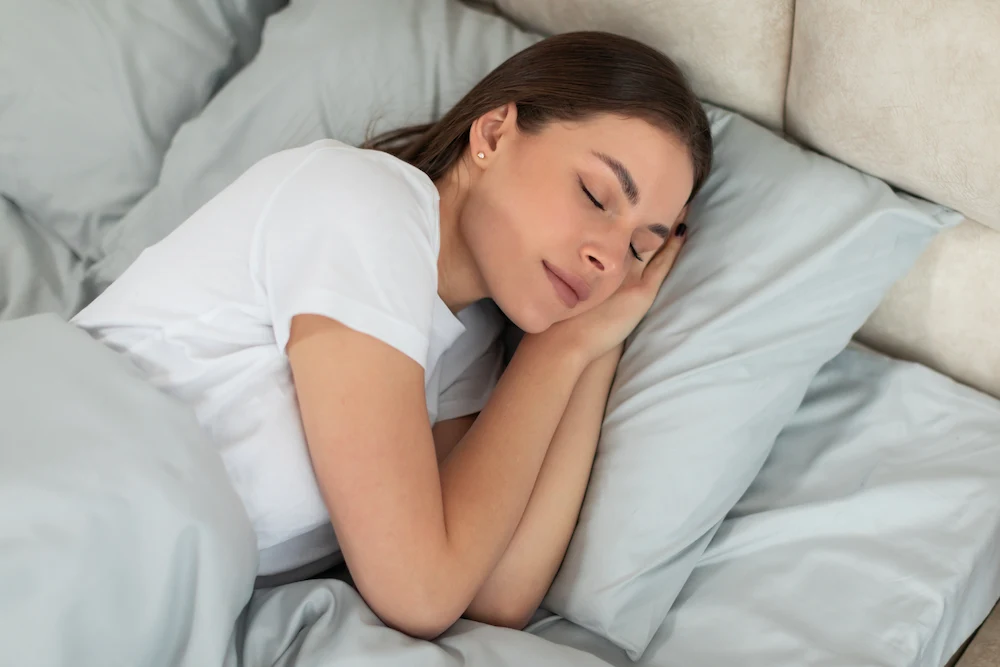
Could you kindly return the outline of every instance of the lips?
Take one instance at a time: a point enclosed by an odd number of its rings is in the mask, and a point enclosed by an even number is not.
[[[582,279],[569,273],[565,272],[543,260],[543,264],[547,274],[561,300],[570,308],[575,307],[579,302],[584,301],[590,296],[590,286]]]

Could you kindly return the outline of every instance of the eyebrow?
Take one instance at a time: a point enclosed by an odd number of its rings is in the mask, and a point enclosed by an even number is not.
[[[620,187],[632,206],[636,206],[639,201],[640,194],[634,179],[628,169],[618,160],[606,154],[595,151],[592,153],[608,166],[613,172],[619,181]]]
[[[623,192],[632,206],[636,206],[639,201],[640,195],[638,187],[629,170],[618,160],[606,154],[593,150],[593,154],[608,166],[616,176]],[[664,239],[669,238],[671,231],[670,227],[660,224],[655,224],[648,227],[649,231]]]
[[[663,239],[667,239],[671,234],[671,229],[665,225],[659,224],[649,225],[648,229],[653,233]]]

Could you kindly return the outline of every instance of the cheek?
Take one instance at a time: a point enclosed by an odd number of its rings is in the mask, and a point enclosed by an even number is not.
[[[502,188],[497,187],[490,187],[481,189],[468,199],[466,211],[467,221],[465,233],[468,242],[481,264],[506,264],[512,262],[527,250],[526,227],[523,216],[518,214],[520,207],[511,198],[503,196]]]
[[[569,244],[575,232],[572,216],[567,213],[567,202],[555,194],[559,189],[552,184],[552,178],[537,168],[531,169],[528,164],[511,163],[493,171],[480,183],[481,187],[469,204],[469,211],[478,245],[491,255],[506,254],[505,261],[513,265],[528,260],[539,262],[544,258],[563,261],[566,254],[573,251]]]

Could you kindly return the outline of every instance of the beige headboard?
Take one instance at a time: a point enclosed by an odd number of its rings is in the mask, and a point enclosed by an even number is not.
[[[500,12],[543,33],[588,29],[608,30],[635,37],[664,51],[682,65],[702,99],[736,110],[812,148],[920,196],[953,207],[970,219],[940,237],[908,276],[896,286],[857,337],[864,343],[896,356],[916,360],[1000,398],[1000,0],[620,0],[496,0]]]

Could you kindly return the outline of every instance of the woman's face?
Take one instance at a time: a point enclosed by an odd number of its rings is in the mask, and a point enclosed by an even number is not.
[[[479,170],[471,185],[460,223],[463,234],[488,293],[511,320],[524,331],[537,334],[555,323],[589,310],[612,296],[629,271],[648,261],[673,231],[693,187],[693,170],[687,149],[675,137],[642,120],[603,115],[572,123],[551,123],[536,135],[518,132],[510,116],[516,112],[512,106],[503,117],[480,119],[472,129],[470,146],[474,156],[481,150],[485,158],[472,157]]]

